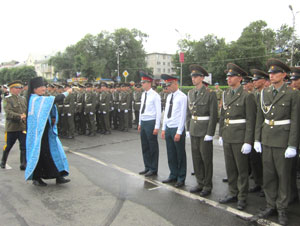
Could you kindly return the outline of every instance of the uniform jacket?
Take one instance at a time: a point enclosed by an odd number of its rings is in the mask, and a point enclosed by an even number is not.
[[[214,136],[217,120],[218,115],[217,104],[217,100],[216,93],[208,89],[203,85],[199,91],[195,88],[188,92],[188,103],[186,123],[187,129],[190,133],[190,135],[198,137],[202,137],[206,135]],[[210,116],[209,120],[196,120],[191,117],[193,116],[199,116],[201,117],[206,116]],[[196,98],[196,92],[198,93]]]
[[[130,98],[130,93],[128,92],[123,91],[119,93],[119,108],[121,111],[128,110],[129,110],[130,106],[131,96]]]
[[[133,107],[134,111],[139,111],[141,106],[141,102],[142,92],[140,91],[134,91],[133,96],[133,103],[134,101]]]
[[[75,112],[75,94],[73,93],[69,94],[64,100],[64,106],[63,111],[65,115],[69,114],[73,115]]]
[[[257,107],[257,117],[255,135],[255,140],[260,141],[264,145],[272,147],[280,147],[285,148],[288,146],[298,147],[299,121],[299,91],[293,89],[288,87],[285,83],[277,95],[274,98],[272,92],[273,88],[272,86],[264,89],[261,93],[261,97],[259,103]],[[282,120],[291,120],[291,124],[281,125],[272,125],[264,123],[265,119],[277,121]],[[263,100],[263,105],[261,101],[261,100]],[[263,108],[265,112],[261,109]]]
[[[96,105],[96,94],[93,92],[87,92],[85,93],[84,106],[84,113],[89,114],[92,112],[93,113],[95,113]]]
[[[6,132],[25,131],[26,129],[26,122],[22,121],[20,115],[27,112],[27,105],[25,97],[14,95],[10,95],[4,98],[4,107],[6,114],[5,130]]]
[[[100,93],[99,98],[99,106],[98,111],[102,112],[100,113],[104,112],[108,113],[110,110],[110,96],[108,92],[104,91]]]
[[[244,90],[242,84],[237,90],[233,96],[230,89],[226,90],[222,95],[223,103],[221,111],[220,122],[220,128],[219,135],[223,138],[224,142],[229,143],[244,143],[253,144],[254,140],[254,136],[256,115],[256,106],[255,101],[254,94],[250,92]],[[225,123],[225,120],[237,120],[240,119],[246,119],[246,123],[230,124]]]

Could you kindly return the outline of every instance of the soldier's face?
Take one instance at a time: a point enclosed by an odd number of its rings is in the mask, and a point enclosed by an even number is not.
[[[264,88],[264,85],[266,80],[264,79],[261,79],[253,81],[254,86],[256,89],[260,89]]]
[[[227,78],[227,82],[229,86],[234,87],[240,86],[239,85],[242,80],[242,77],[238,76],[228,76]]]
[[[34,93],[40,96],[44,95],[46,92],[46,87],[45,86],[41,86],[39,87],[34,89]]]
[[[286,73],[284,72],[279,72],[277,73],[271,73],[269,74],[270,82],[273,84],[277,84],[283,82],[285,77],[286,77]]]
[[[146,81],[145,83],[143,80],[142,84],[142,88],[147,91],[148,90],[151,88],[151,82]]]
[[[10,92],[15,95],[19,95],[21,93],[22,89],[23,88],[19,88],[13,87],[11,89],[10,87]]]
[[[300,79],[296,79],[298,80],[292,80],[292,87],[300,90]]]
[[[202,82],[204,78],[205,77],[199,76],[192,76],[192,82],[194,86],[198,86],[201,82],[202,84]]]

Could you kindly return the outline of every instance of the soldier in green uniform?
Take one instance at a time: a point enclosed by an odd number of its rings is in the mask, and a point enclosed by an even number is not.
[[[60,100],[56,102],[57,106],[57,107],[59,118],[57,126],[58,128],[58,132],[59,136],[60,136],[64,137],[65,135],[64,130],[63,119],[64,115],[63,110],[63,100]],[[64,89],[63,91],[63,85],[57,84],[57,90],[58,94],[59,94],[63,93]]]
[[[81,135],[85,134],[86,131],[84,109],[85,89],[85,86],[81,84],[78,84],[79,92],[78,90],[77,97],[77,103],[75,113],[75,127],[78,134]]]
[[[267,62],[269,76],[272,85],[261,92],[260,99],[260,103],[258,104],[254,147],[257,152],[262,153],[263,167],[263,185],[267,204],[266,209],[259,213],[258,217],[263,218],[272,215],[277,209],[279,224],[286,225],[288,220],[286,212],[288,206],[291,184],[291,171],[293,159],[296,156],[299,139],[299,115],[299,106],[298,91],[292,89],[284,83],[284,79],[287,73],[291,70],[286,64],[276,59],[269,59]]]
[[[222,107],[220,119],[219,142],[223,146],[225,159],[226,170],[228,178],[229,194],[218,201],[223,204],[233,202],[237,202],[237,209],[242,210],[247,206],[248,184],[248,178],[249,170],[248,161],[249,153],[251,152],[254,140],[254,134],[256,114],[256,108],[254,94],[250,92],[245,91],[242,85],[240,85],[243,77],[247,76],[246,72],[238,66],[232,63],[227,63],[227,82],[230,88],[222,94]]]
[[[128,127],[131,128],[132,128],[133,116],[133,110],[132,112],[133,106],[133,94],[132,85],[129,83],[127,83],[126,90],[129,93],[130,99],[128,113]]]
[[[100,84],[96,84],[95,86],[96,90],[95,88],[96,104],[95,110],[96,114],[95,112],[96,122],[96,127],[97,133],[102,133],[104,132],[104,128],[102,124],[101,123],[100,114],[101,116],[101,111],[99,110],[101,102],[100,96],[101,94],[101,86]]]
[[[3,148],[1,163],[1,168],[5,168],[8,156],[11,149],[15,143],[17,139],[19,140],[20,154],[20,170],[25,170],[26,166],[26,119],[27,105],[25,97],[19,96],[22,89],[22,85],[21,81],[15,81],[8,84],[10,91],[10,95],[5,97],[4,103],[4,107],[6,115],[5,130],[5,140],[6,144]]]
[[[113,84],[108,84],[107,88],[108,88],[109,104],[109,118],[110,128],[112,128],[113,114],[114,109],[113,102]]]
[[[120,88],[118,83],[117,82],[114,86],[114,89],[112,97],[113,97],[113,126],[115,130],[119,128],[119,98]]]
[[[200,192],[200,196],[204,197],[210,194],[212,189],[213,161],[213,137],[215,133],[218,115],[218,110],[216,93],[210,90],[204,86],[203,81],[208,74],[205,69],[198,65],[190,65],[189,69],[191,70],[192,81],[195,88],[188,92],[188,105],[186,118],[187,138],[190,134],[192,155],[194,170],[198,185],[192,188],[189,192],[193,193]]]
[[[253,177],[255,185],[249,189],[250,194],[251,193],[256,192],[260,192],[259,195],[261,197],[265,197],[264,193],[262,189],[263,183],[262,162],[261,154],[256,152],[253,148],[250,154],[250,159],[251,173]],[[256,105],[259,103],[260,93],[261,91],[264,87],[265,82],[268,78],[268,74],[266,72],[256,69],[251,69],[250,71],[253,77],[252,76],[253,85],[255,89],[254,93]]]
[[[299,201],[299,198],[297,184],[297,173],[299,173],[300,169],[299,151],[299,147],[298,145],[297,154],[293,160],[292,172],[291,185],[291,193],[289,203],[291,203]],[[298,96],[300,93],[300,67],[291,67],[291,75],[290,79],[292,82],[292,87],[293,87],[298,90]]]
[[[75,109],[75,99],[76,97],[74,93],[72,91],[66,98],[65,97],[63,102],[64,104],[63,112],[64,114],[65,128],[66,138],[70,139],[74,139],[75,129],[74,119]],[[65,84],[65,91],[71,88],[71,85],[69,84]]]
[[[165,82],[163,82],[162,85],[162,91],[159,93],[161,98],[161,110],[163,113],[165,106],[167,97],[169,94],[168,87],[167,87]]]
[[[133,94],[133,108],[135,116],[135,122],[137,127],[135,128],[138,128],[139,122],[139,113],[141,105],[142,90],[141,85],[140,83],[136,83],[135,86]]]
[[[28,87],[28,83],[27,82],[23,82],[23,86],[22,90],[20,94],[20,96],[22,96],[26,98],[27,97]]]
[[[124,83],[120,85],[122,90],[119,94],[119,101],[120,125],[120,130],[128,132],[129,124],[129,116],[128,114],[131,100],[130,95],[127,88],[125,88],[129,86],[128,85]]]
[[[86,90],[84,102],[84,112],[87,128],[89,131],[90,132],[86,135],[92,136],[95,136],[96,134],[96,126],[95,117],[96,97],[95,93],[93,91],[93,84],[89,82],[85,84],[86,88]]]
[[[241,86],[242,84],[245,90],[250,92],[254,92],[254,87],[252,79],[253,78],[249,76],[245,76],[242,81],[241,84]]]
[[[103,134],[111,134],[110,121],[109,123],[110,105],[110,97],[109,92],[107,87],[107,83],[103,82],[100,84],[101,90],[101,91],[99,99],[100,100],[99,107],[98,111],[100,112],[100,118],[101,126],[103,129],[102,135]]]

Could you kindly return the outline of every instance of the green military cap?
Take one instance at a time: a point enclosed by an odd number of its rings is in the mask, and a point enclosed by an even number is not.
[[[54,84],[50,83],[48,83],[47,86],[48,87],[54,88],[55,87]]]
[[[21,89],[23,86],[22,82],[19,80],[15,80],[17,81],[10,82],[8,85],[9,88],[17,88]]]
[[[207,71],[199,65],[195,64],[193,64],[189,66],[189,69],[191,73],[191,76],[209,76]]]
[[[247,72],[246,72],[241,68],[237,65],[232,63],[228,63],[227,66],[227,70],[226,68],[225,72],[228,77],[235,76],[239,76],[244,77],[248,75]]]
[[[290,68],[291,70],[291,75],[290,80],[296,80],[300,78],[300,67],[292,67]]]
[[[85,82],[85,87],[88,88],[93,87],[93,84],[89,82],[87,82],[86,84]]]
[[[112,88],[113,86],[113,84],[107,84],[108,89],[109,88]]]
[[[135,87],[137,88],[141,88],[141,84],[139,83],[135,83]]]
[[[78,86],[80,88],[85,88],[85,86],[84,85],[79,83]]]
[[[119,88],[120,86],[120,84],[119,83],[115,83],[114,86],[114,88]]]
[[[57,84],[57,88],[61,89],[65,87],[61,84]]]
[[[71,88],[71,85],[67,83],[64,83],[63,86],[65,88]]]
[[[243,85],[245,85],[251,82],[252,82],[252,80],[253,78],[249,76],[245,76],[244,78],[243,76],[243,79],[241,83]]]
[[[107,83],[103,82],[101,82],[100,85],[100,87],[107,87],[108,86]]]
[[[260,79],[268,79],[269,77],[269,75],[265,72],[261,70],[255,69],[251,69],[250,71],[253,76],[252,80],[255,81],[259,80]]]
[[[274,58],[272,58],[267,61],[267,67],[269,68],[268,73],[274,73],[285,72],[289,72],[290,70],[289,66],[286,65],[286,64],[279,60]]]

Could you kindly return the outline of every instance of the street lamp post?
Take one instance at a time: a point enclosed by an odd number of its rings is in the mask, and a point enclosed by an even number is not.
[[[292,44],[291,57],[291,61],[290,66],[294,65],[293,64],[294,49],[295,39],[295,17],[298,12],[299,14],[299,11],[298,11],[295,13],[294,13],[292,5],[289,5],[289,9],[291,10],[293,17],[293,27],[292,40]]]
[[[120,51],[120,46],[122,44],[120,44],[118,45],[117,46],[117,53],[116,51],[117,57],[117,70],[118,78],[120,78],[120,57],[122,54]]]

